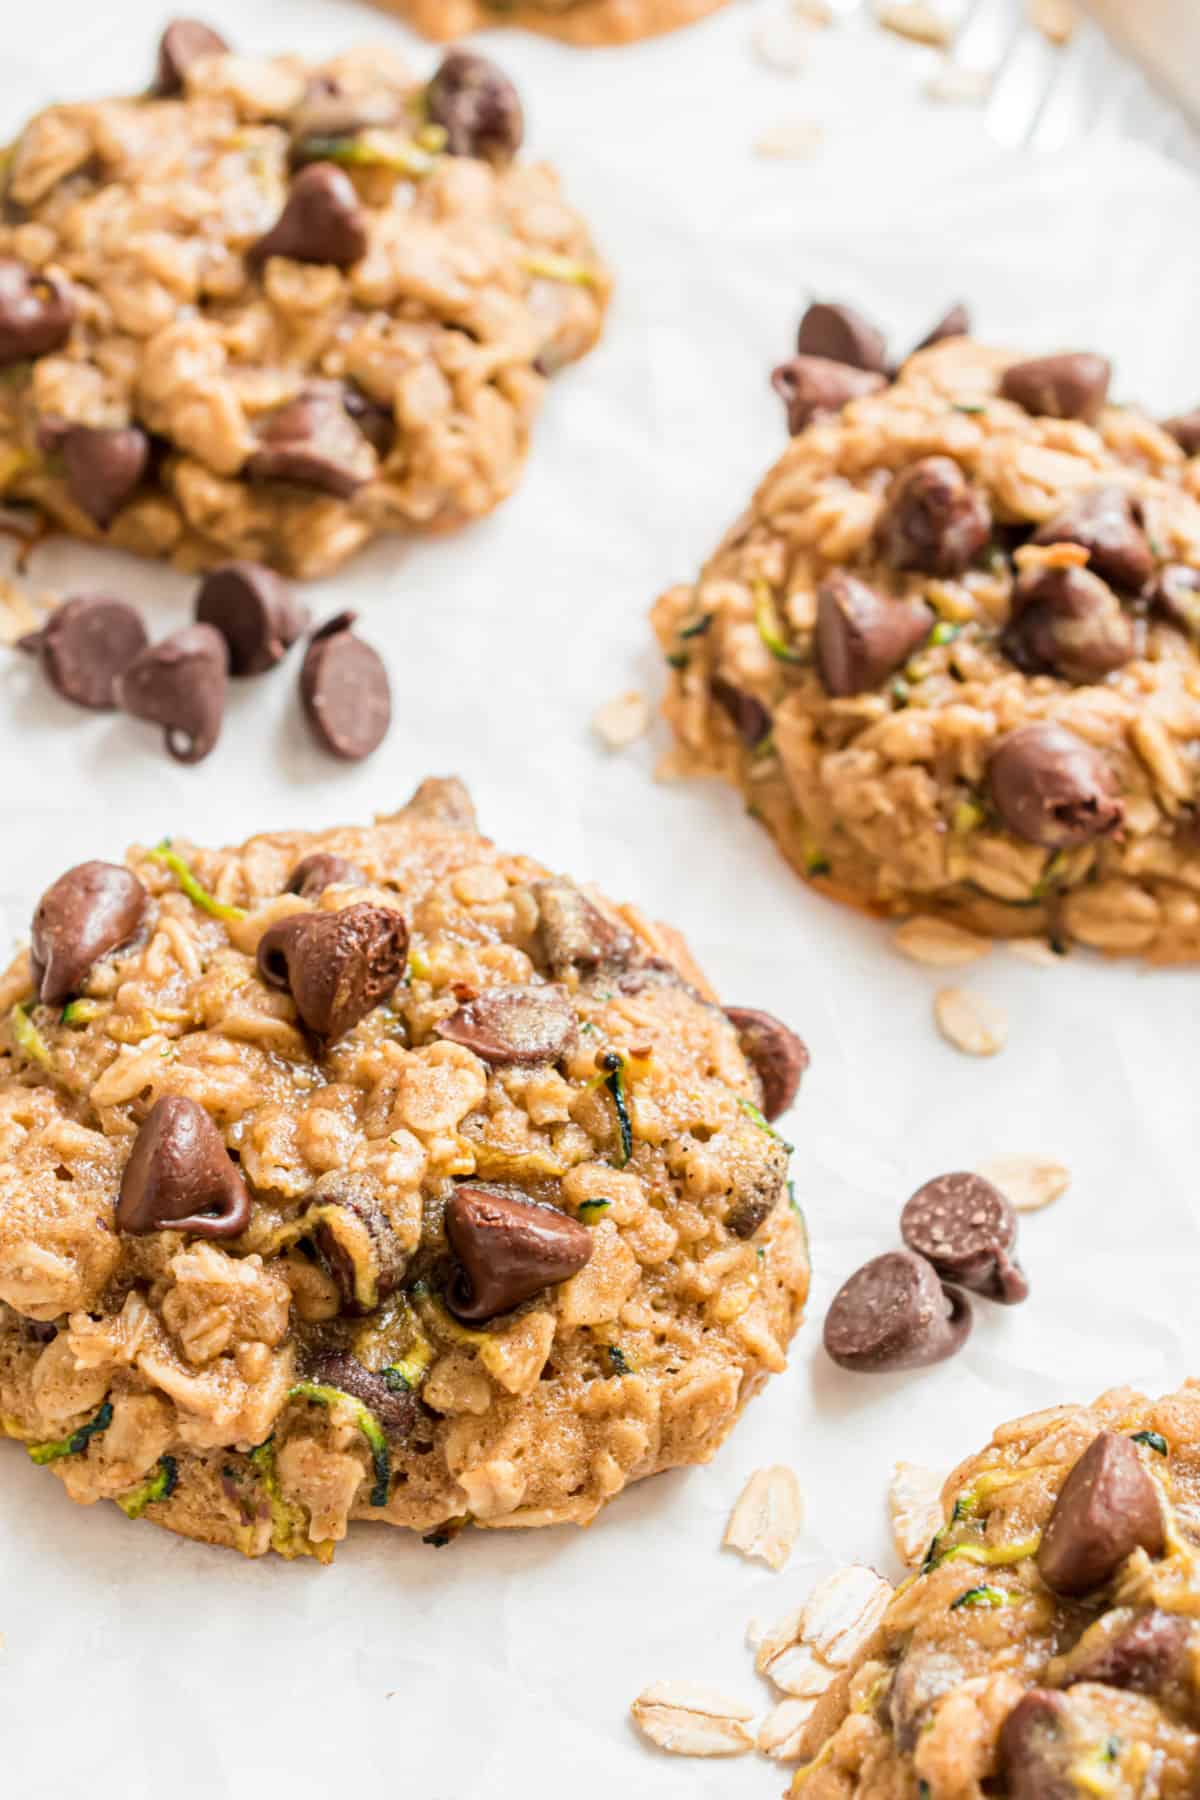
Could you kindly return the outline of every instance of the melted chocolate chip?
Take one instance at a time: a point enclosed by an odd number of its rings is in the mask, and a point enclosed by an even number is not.
[[[999,1738],[999,1760],[1006,1779],[1005,1790],[1010,1800],[1078,1800],[1079,1790],[1073,1778],[1073,1766],[1080,1751],[1070,1727],[1069,1707],[1062,1693],[1046,1689],[1033,1689],[1026,1693],[1005,1719]]]
[[[1012,617],[1002,639],[1005,652],[1025,673],[1052,673],[1077,684],[1095,683],[1130,661],[1136,651],[1134,625],[1110,587],[1085,568],[1046,568],[1023,571],[1012,592]]]
[[[68,493],[73,502],[102,530],[106,530],[139,486],[149,460],[149,438],[139,427],[99,428],[71,425],[62,433],[59,445]]]
[[[506,986],[486,989],[433,1027],[437,1037],[462,1045],[491,1066],[554,1064],[576,1042],[577,1024],[574,1008],[565,990],[554,984]]]
[[[842,570],[836,570],[818,586],[815,656],[818,675],[827,693],[843,697],[876,687],[899,667],[928,636],[936,617],[924,601],[886,598],[864,582]]]
[[[212,570],[204,577],[196,599],[196,620],[219,630],[228,648],[230,674],[237,676],[259,675],[276,665],[308,625],[308,609],[294,598],[288,586],[276,572],[252,562],[236,561]]]
[[[1127,489],[1110,483],[1082,495],[1036,531],[1032,542],[1041,545],[1071,542],[1088,550],[1090,570],[1108,583],[1131,594],[1139,592],[1154,572],[1155,560],[1147,538],[1137,518]]]
[[[308,722],[322,747],[343,760],[356,761],[366,758],[382,743],[391,722],[391,693],[386,667],[377,652],[352,632],[356,614],[345,611],[324,624],[311,636],[300,672],[300,695]]]
[[[181,1231],[207,1238],[238,1237],[250,1221],[251,1204],[246,1184],[228,1154],[219,1130],[203,1107],[188,1098],[171,1095],[158,1099],[139,1130],[122,1177],[116,1212],[117,1230],[133,1234],[145,1234],[160,1230]]]
[[[284,208],[274,226],[248,251],[248,261],[257,266],[274,255],[298,261],[348,268],[365,256],[369,240],[366,216],[351,178],[335,164],[315,161],[294,174]]]
[[[755,696],[738,689],[722,676],[713,675],[710,680],[710,696],[731,721],[743,742],[750,748],[754,748],[769,736],[771,729],[771,716],[764,704]]]
[[[65,699],[94,710],[110,710],[116,706],[114,684],[147,645],[147,634],[139,613],[126,602],[104,596],[80,596],[57,606],[44,628],[19,640],[19,647],[37,656],[52,687]]]
[[[534,883],[533,890],[539,913],[538,933],[542,956],[551,974],[559,980],[571,974],[586,976],[620,972],[639,960],[632,934],[602,913],[574,884],[563,879],[551,878]]]
[[[344,1034],[393,993],[405,973],[408,931],[404,918],[394,910],[368,901],[339,910],[288,915],[268,927],[257,947],[257,968],[269,986],[290,991],[303,1025],[317,1037],[332,1040]]]
[[[1162,428],[1175,439],[1187,456],[1192,457],[1200,452],[1200,408],[1191,412],[1162,421]]]
[[[327,1351],[317,1355],[308,1366],[307,1378],[315,1383],[336,1388],[360,1401],[370,1409],[388,1436],[409,1435],[422,1416],[422,1408],[415,1394],[397,1378],[389,1381],[387,1371],[375,1372],[368,1369],[347,1352]]]
[[[1101,1639],[1092,1633],[1071,1654],[1069,1673],[1062,1682],[1064,1686],[1087,1682],[1155,1696],[1171,1685],[1186,1680],[1190,1658],[1189,1654],[1194,1625],[1191,1619],[1152,1608],[1135,1616]]]
[[[1106,402],[1112,370],[1108,360],[1090,353],[1065,353],[1021,362],[1010,366],[1001,379],[1000,393],[1032,415],[1097,423]]]
[[[547,1287],[560,1284],[586,1265],[593,1251],[593,1239],[589,1229],[556,1208],[513,1196],[501,1189],[478,1186],[458,1186],[446,1205],[445,1233],[459,1266],[446,1293],[447,1304],[458,1317],[480,1324],[509,1311]]]
[[[1106,1583],[1135,1548],[1142,1548],[1152,1557],[1161,1556],[1166,1542],[1159,1490],[1147,1472],[1131,1439],[1118,1432],[1104,1431],[1095,1438],[1067,1476],[1045,1528],[1037,1554],[1037,1567],[1045,1583],[1059,1594],[1082,1595]]]
[[[991,797],[1005,827],[1026,841],[1054,849],[1075,847],[1116,831],[1122,823],[1124,810],[1112,771],[1101,753],[1065,727],[1047,721],[1022,727],[1003,738],[989,757],[988,775]]]
[[[192,65],[206,57],[228,53],[230,47],[217,32],[198,20],[182,17],[168,24],[160,40],[154,91],[160,96],[170,96],[183,91],[186,75]]]
[[[46,275],[13,258],[0,258],[0,367],[38,358],[62,347],[68,339],[76,314],[75,302],[65,281],[57,275]]]
[[[969,1304],[962,1296],[945,1292],[930,1262],[908,1250],[888,1252],[869,1261],[846,1281],[831,1303],[824,1325],[824,1345],[831,1359],[844,1368],[858,1372],[886,1372],[926,1366],[948,1358],[960,1349],[970,1331],[972,1320]]]
[[[1184,564],[1175,563],[1162,566],[1147,592],[1147,597],[1152,608],[1190,636],[1200,639],[1200,570]]]
[[[737,1032],[742,1052],[758,1077],[762,1098],[762,1112],[769,1122],[785,1113],[793,1102],[810,1059],[806,1045],[793,1031],[768,1012],[742,1007],[726,1007],[724,1012]]]
[[[446,150],[450,155],[480,158],[499,165],[510,161],[522,144],[524,132],[523,112],[517,91],[506,75],[491,60],[467,50],[454,50],[445,55],[426,89],[426,108],[429,122],[446,130]]]
[[[340,383],[312,382],[292,400],[266,417],[258,429],[258,446],[246,463],[246,475],[253,481],[280,481],[345,499],[355,494],[373,475],[377,461],[365,437],[346,412]]]
[[[136,934],[146,911],[148,896],[140,881],[125,867],[91,860],[66,871],[44,892],[33,915],[30,949],[30,967],[37,998],[45,1004],[58,1005],[77,992],[95,962],[127,942]]]
[[[812,355],[796,355],[773,371],[770,382],[786,406],[789,434],[796,435],[815,419],[835,415],[851,400],[880,390],[887,385],[883,375]]]
[[[201,623],[186,627],[143,651],[127,668],[114,686],[118,703],[128,715],[163,727],[166,748],[175,761],[197,763],[209,754],[219,738],[226,696],[228,652],[224,638],[213,626]]]
[[[952,338],[970,335],[971,321],[967,307],[962,303],[953,304],[914,348],[913,354]]]
[[[316,852],[302,859],[290,873],[285,890],[306,899],[315,899],[331,885],[367,886],[369,878],[360,867],[344,857],[329,852]]]
[[[901,1216],[901,1235],[909,1249],[927,1258],[942,1281],[958,1285],[1007,1305],[1026,1299],[1029,1285],[1013,1254],[1017,1232],[1017,1217],[1010,1203],[990,1182],[972,1172],[953,1172],[927,1182],[907,1201]]]
[[[813,303],[805,311],[797,332],[796,350],[799,355],[823,358],[860,370],[882,375],[887,367],[886,339],[865,317],[848,306],[832,303]]]
[[[922,458],[893,477],[876,531],[879,553],[892,567],[947,578],[962,574],[990,537],[992,520],[986,498],[972,487],[958,465],[949,457],[937,455]]]

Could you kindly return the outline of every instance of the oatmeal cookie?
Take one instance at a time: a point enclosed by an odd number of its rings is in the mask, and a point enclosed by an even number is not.
[[[1147,1796],[1175,1800],[1197,1793],[1200,1763],[1200,1383],[1188,1382],[1179,1393],[1154,1402],[1129,1389],[1111,1390],[1090,1407],[1062,1405],[998,1428],[988,1449],[959,1466],[943,1488],[943,1523],[916,1574],[897,1591],[873,1636],[845,1673],[818,1700],[798,1747],[803,1760],[788,1792],[805,1800],[977,1800],[986,1793],[1016,1800],[1057,1800],[1079,1795]]]
[[[666,711],[680,745],[679,768],[723,775],[740,786],[791,862],[828,893],[879,914],[937,914],[986,934],[1074,939],[1103,951],[1190,962],[1200,956],[1200,658],[1200,457],[1186,453],[1186,419],[1166,429],[1107,400],[1108,364],[1074,353],[1027,362],[956,336],[913,355],[892,385],[840,395],[796,436],[696,580],[661,596],[653,620],[672,671]]]
[[[239,556],[306,578],[326,574],[380,533],[447,530],[490,511],[516,486],[548,378],[593,347],[601,328],[610,282],[581,218],[563,199],[551,168],[519,159],[523,114],[514,88],[493,64],[455,52],[424,82],[388,49],[358,51],[312,66],[291,55],[264,61],[232,54],[214,34],[176,24],[165,33],[154,91],[137,97],[51,107],[31,120],[0,163],[0,500],[32,503],[73,535],[195,568]]]
[[[382,0],[383,4],[398,12],[427,37],[442,42],[476,31],[508,24],[549,34],[582,47],[624,43],[669,32],[699,20],[724,5],[727,0]]]
[[[792,1098],[804,1062],[797,1039],[769,1014],[719,1006],[676,934],[480,837],[462,784],[435,779],[373,828],[265,835],[220,853],[175,843],[66,871],[38,903],[29,944],[0,982],[0,1422],[84,1504],[105,1498],[178,1532],[246,1552],[328,1557],[354,1517],[440,1535],[461,1527],[586,1523],[631,1480],[711,1457],[746,1401],[784,1361],[809,1285],[804,1227],[787,1194],[788,1149],[767,1120]]]

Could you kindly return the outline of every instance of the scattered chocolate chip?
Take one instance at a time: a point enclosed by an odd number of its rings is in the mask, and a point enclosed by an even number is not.
[[[115,708],[114,682],[147,645],[147,634],[139,613],[125,601],[98,595],[76,597],[57,607],[43,628],[20,639],[18,647],[38,657],[49,684],[64,698],[97,711]]]
[[[307,1366],[307,1378],[317,1384],[334,1387],[362,1402],[372,1411],[386,1433],[396,1435],[410,1433],[421,1417],[421,1405],[415,1394],[396,1376],[390,1382],[386,1371],[373,1373],[347,1352],[325,1351],[317,1355]]]
[[[1007,1199],[988,1181],[972,1172],[956,1172],[936,1177],[919,1188],[906,1203],[901,1216],[901,1235],[908,1248],[929,1260],[941,1281],[958,1285],[1007,1305],[1023,1301],[1028,1295],[1028,1281],[1013,1255],[1017,1232],[1017,1216]]]
[[[377,461],[365,437],[346,412],[340,383],[313,382],[292,400],[266,417],[258,429],[258,446],[246,463],[246,474],[253,481],[282,481],[347,500],[373,476]]]
[[[311,728],[323,747],[342,760],[359,761],[370,755],[383,741],[391,721],[390,685],[385,665],[377,652],[352,632],[357,614],[344,611],[322,625],[310,638],[300,673],[300,697]]]
[[[880,374],[813,355],[797,355],[775,368],[770,382],[785,404],[789,434],[796,436],[814,419],[837,414],[850,400],[878,391],[886,386],[885,378]]]
[[[991,533],[991,514],[985,497],[972,488],[959,466],[949,456],[927,456],[899,472],[891,482],[875,534],[880,554],[892,567],[947,578],[961,574],[987,542]]]
[[[999,1762],[1006,1778],[1005,1790],[1011,1800],[1077,1800],[1079,1791],[1073,1778],[1073,1767],[1080,1749],[1070,1729],[1069,1706],[1061,1693],[1046,1689],[1033,1689],[1026,1693],[1005,1719],[999,1735]]]
[[[348,384],[342,391],[342,404],[346,413],[381,460],[386,459],[395,445],[396,435],[395,415],[392,409],[373,400],[360,389]]]
[[[1162,428],[1171,435],[1189,457],[1200,453],[1200,409],[1162,421]]]
[[[213,626],[201,622],[184,628],[144,650],[119,677],[114,688],[119,706],[132,717],[163,726],[166,748],[175,761],[197,763],[209,754],[219,738],[226,698],[228,653],[225,640]]]
[[[366,255],[369,239],[366,217],[351,178],[335,164],[314,161],[294,174],[285,205],[276,223],[246,254],[251,265],[260,265],[272,256],[347,269]]]
[[[578,1031],[575,1010],[565,990],[555,984],[506,986],[487,989],[434,1026],[436,1036],[465,1047],[492,1066],[555,1064],[574,1043]]]
[[[238,1237],[250,1222],[251,1199],[241,1174],[229,1156],[219,1130],[205,1109],[194,1100],[170,1094],[156,1101],[138,1132],[122,1177],[116,1212],[116,1229],[133,1234],[145,1234],[160,1230],[184,1231],[202,1238]]]
[[[476,831],[478,827],[476,812],[468,790],[459,777],[425,777],[401,810],[402,816],[428,821],[462,830]]]
[[[1090,1645],[1087,1638],[1070,1655],[1070,1668],[1063,1685],[1087,1682],[1155,1696],[1185,1675],[1194,1625],[1190,1619],[1153,1608],[1135,1616],[1102,1638],[1094,1630],[1087,1635],[1096,1639]]]
[[[810,1059],[806,1045],[794,1032],[768,1012],[742,1007],[728,1007],[723,1010],[737,1032],[743,1054],[758,1076],[762,1097],[762,1111],[768,1121],[773,1121],[791,1107]]]
[[[0,258],[0,368],[36,358],[61,348],[67,342],[76,314],[75,302],[68,287],[61,277],[42,273],[13,258]]]
[[[1126,489],[1110,483],[1081,495],[1037,531],[1032,541],[1040,546],[1068,542],[1082,546],[1089,552],[1089,566],[1094,573],[1117,588],[1132,593],[1139,592],[1154,572],[1155,558]]]
[[[796,350],[799,355],[822,358],[860,370],[883,375],[887,366],[886,339],[870,322],[852,308],[833,303],[813,303],[805,311],[797,332]]]
[[[316,852],[302,859],[290,873],[285,890],[306,899],[315,899],[331,885],[366,886],[369,880],[365,872],[351,861],[334,853]]]
[[[294,598],[286,582],[275,572],[259,564],[238,560],[211,570],[203,579],[196,600],[196,620],[219,630],[228,648],[230,673],[235,676],[259,675],[276,665],[310,622],[307,608]]]
[[[1163,564],[1147,592],[1147,597],[1153,609],[1165,616],[1173,624],[1193,637],[1200,638],[1200,570],[1184,564]]]
[[[945,1292],[930,1262],[908,1250],[887,1252],[866,1263],[843,1284],[831,1303],[824,1325],[825,1351],[841,1367],[859,1372],[884,1372],[926,1366],[948,1358],[959,1350],[969,1333],[973,1317],[964,1296]]]
[[[445,1206],[445,1234],[459,1265],[446,1291],[446,1303],[459,1318],[480,1324],[510,1311],[545,1288],[562,1283],[588,1264],[595,1242],[589,1229],[554,1207],[514,1196],[498,1188],[458,1185]]]
[[[967,307],[962,303],[957,303],[950,307],[929,332],[914,348],[913,354],[931,347],[948,339],[971,335],[971,320]]]
[[[39,1000],[45,1004],[58,1005],[75,994],[97,960],[129,941],[140,927],[148,902],[145,887],[126,867],[90,860],[63,873],[43,894],[33,915],[29,956],[33,984]]]
[[[827,694],[844,697],[876,687],[906,661],[912,652],[927,639],[936,617],[924,601],[886,598],[868,584],[842,570],[836,570],[818,586],[815,649],[816,669]]]
[[[332,1040],[341,1036],[393,993],[404,975],[409,931],[403,917],[395,910],[368,901],[339,910],[288,915],[269,926],[257,946],[257,968],[266,984],[290,992],[303,1025],[317,1037]]]
[[[1123,821],[1124,809],[1113,774],[1102,753],[1066,728],[1048,721],[1021,727],[1000,740],[988,762],[988,779],[992,800],[1005,826],[1023,840],[1054,849],[1075,847],[1116,831]]]
[[[160,38],[154,93],[163,97],[183,92],[187,72],[192,65],[206,57],[229,53],[230,46],[217,32],[198,20],[183,17],[169,23]]]
[[[363,1317],[376,1311],[381,1301],[399,1286],[405,1275],[408,1258],[400,1238],[377,1200],[342,1169],[321,1176],[306,1199],[305,1217],[310,1226],[314,1246],[337,1287],[344,1312]]]
[[[102,530],[107,529],[139,485],[149,460],[149,438],[139,427],[95,428],[72,424],[61,435],[59,446],[68,493],[73,502]]]
[[[1053,673],[1068,681],[1081,684],[1095,683],[1133,658],[1136,642],[1133,622],[1110,587],[1085,568],[1047,568],[1025,570],[1013,586],[1011,619],[1001,642],[1006,653],[1025,673]]]
[[[490,60],[464,49],[447,52],[426,88],[426,109],[429,122],[446,130],[446,151],[453,156],[477,157],[498,164],[509,162],[522,145],[524,133],[523,113],[518,93],[509,78]]]
[[[1000,393],[1032,415],[1096,423],[1106,403],[1112,369],[1108,360],[1092,353],[1064,353],[1021,362],[1010,366],[1001,379]]]
[[[632,935],[605,915],[573,884],[565,879],[549,878],[535,883],[532,890],[538,906],[539,918],[538,934],[542,956],[556,980],[572,974],[587,976],[603,971],[612,973],[624,970],[638,960]]]
[[[1037,1567],[1045,1583],[1056,1592],[1069,1596],[1082,1595],[1106,1583],[1130,1554],[1140,1546],[1153,1558],[1161,1555],[1165,1545],[1162,1505],[1157,1487],[1143,1466],[1136,1446],[1122,1433],[1103,1431],[1091,1442],[1064,1482],[1043,1533],[1037,1554]]]
[[[737,688],[720,675],[710,677],[710,691],[712,699],[728,716],[742,741],[750,748],[756,747],[769,736],[772,726],[771,717],[764,704],[756,697]]]

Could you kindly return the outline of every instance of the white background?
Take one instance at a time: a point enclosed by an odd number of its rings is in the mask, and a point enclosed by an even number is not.
[[[712,1679],[767,1706],[741,1638],[750,1616],[785,1613],[832,1563],[857,1555],[892,1570],[882,1496],[896,1455],[947,1468],[1008,1415],[1128,1380],[1161,1392],[1191,1373],[1200,1254],[1196,1220],[1195,975],[1103,966],[1080,956],[1046,971],[997,952],[967,978],[1009,1009],[1009,1048],[990,1064],[959,1057],[934,1035],[929,1008],[937,977],[900,959],[884,932],[807,893],[728,790],[653,783],[663,730],[620,757],[598,748],[587,723],[598,703],[632,686],[658,698],[661,670],[644,618],[658,588],[693,571],[783,442],[780,408],[765,384],[809,292],[858,301],[908,343],[960,294],[974,303],[982,335],[1038,350],[1069,345],[1117,352],[1119,393],[1166,412],[1200,400],[1198,196],[1186,178],[1143,151],[1097,140],[1063,158],[1027,162],[989,144],[977,114],[935,112],[917,99],[923,54],[865,31],[827,34],[808,74],[794,84],[754,66],[747,45],[751,8],[736,4],[708,25],[635,50],[584,55],[514,35],[494,42],[527,99],[533,149],[558,161],[618,272],[617,298],[604,348],[554,386],[522,491],[497,517],[448,542],[377,548],[310,596],[319,615],[350,602],[391,666],[397,718],[384,749],[356,770],[323,759],[304,735],[289,667],[235,688],[221,745],[199,768],[169,763],[149,727],[81,714],[43,692],[24,658],[0,665],[1,898],[5,936],[22,935],[35,896],[65,865],[171,832],[227,843],[274,824],[326,824],[396,806],[425,772],[462,772],[493,834],[680,924],[727,1000],[775,1009],[808,1038],[814,1064],[788,1128],[816,1251],[813,1304],[791,1360],[712,1466],[635,1488],[588,1533],[472,1534],[438,1553],[400,1534],[356,1527],[334,1566],[242,1561],[128,1522],[111,1506],[82,1512],[13,1445],[0,1452],[0,1731],[5,1787],[26,1800],[381,1795],[427,1800],[779,1794],[785,1777],[767,1762],[683,1763],[645,1749],[627,1721],[627,1703],[651,1679]],[[819,1352],[826,1301],[854,1265],[895,1242],[898,1207],[922,1179],[1002,1151],[1046,1152],[1073,1169],[1070,1194],[1021,1228],[1033,1295],[1022,1309],[978,1308],[975,1334],[955,1363],[901,1378],[843,1376]],[[147,0],[7,2],[0,40],[0,136],[43,100],[142,86],[162,14]],[[244,48],[325,50],[402,31],[364,6],[327,0],[210,0],[203,11]],[[788,1572],[775,1576],[718,1549],[727,1511],[751,1469],[781,1459],[799,1471],[809,1522]],[[33,580],[69,593],[104,588],[143,600],[163,633],[186,618],[193,584],[170,571],[54,545],[37,557]],[[749,154],[757,131],[792,117],[823,120],[829,145],[812,164],[769,164]]]

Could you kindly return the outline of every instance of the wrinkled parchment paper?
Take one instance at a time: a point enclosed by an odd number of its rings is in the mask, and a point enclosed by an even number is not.
[[[765,384],[809,292],[856,300],[909,343],[958,295],[972,300],[984,335],[1033,349],[1092,345],[1118,354],[1118,392],[1167,412],[1199,399],[1197,190],[1137,148],[1099,143],[1065,161],[1029,164],[988,146],[976,115],[919,106],[920,52],[870,35],[823,40],[807,75],[793,84],[751,63],[749,7],[736,5],[707,26],[633,51],[585,56],[521,37],[495,39],[528,98],[533,145],[560,162],[619,274],[607,344],[554,387],[524,488],[498,516],[452,541],[376,550],[310,595],[319,615],[350,604],[392,668],[397,718],[386,747],[361,768],[335,766],[307,741],[289,669],[234,689],[224,737],[210,761],[189,770],[166,761],[148,727],[74,712],[42,692],[23,658],[0,663],[0,902],[5,940],[24,931],[33,899],[66,864],[170,832],[229,842],[263,826],[333,822],[393,807],[426,771],[462,771],[493,834],[678,923],[728,1000],[776,1009],[807,1036],[814,1064],[788,1128],[816,1255],[811,1315],[791,1359],[712,1466],[633,1489],[589,1532],[469,1534],[440,1552],[393,1532],[356,1526],[333,1567],[240,1560],[129,1522],[112,1506],[82,1512],[13,1445],[0,1447],[0,1739],[5,1788],[27,1800],[325,1800],[351,1792],[429,1800],[770,1797],[786,1777],[766,1761],[684,1762],[644,1748],[626,1714],[642,1685],[674,1676],[713,1681],[767,1709],[742,1638],[749,1618],[782,1615],[837,1561],[863,1556],[893,1574],[883,1493],[897,1455],[947,1469],[1007,1416],[1127,1380],[1160,1391],[1199,1371],[1195,975],[1103,966],[1081,955],[1045,971],[998,952],[963,977],[1009,1010],[1009,1047],[990,1063],[963,1058],[936,1037],[930,1014],[938,975],[900,959],[885,932],[802,890],[728,790],[653,782],[663,731],[614,757],[588,729],[596,705],[631,687],[657,697],[661,675],[644,614],[659,587],[694,570],[782,444],[780,408]],[[870,1379],[838,1373],[818,1350],[824,1304],[853,1266],[895,1242],[899,1204],[922,1179],[1007,1150],[1052,1155],[1072,1168],[1071,1192],[1021,1230],[1033,1296],[1022,1309],[977,1308],[975,1334],[957,1361],[924,1373]],[[156,3],[13,2],[0,35],[0,135],[43,99],[140,87],[162,15]],[[718,1548],[728,1511],[749,1471],[772,1460],[792,1463],[806,1492],[808,1525],[780,1576]],[[400,28],[357,4],[208,0],[202,11],[245,47],[331,49]],[[58,544],[37,555],[33,584],[121,592],[144,601],[161,632],[184,620],[193,584],[174,573]],[[807,164],[756,161],[748,144],[765,127],[801,116],[827,124],[827,148]]]

